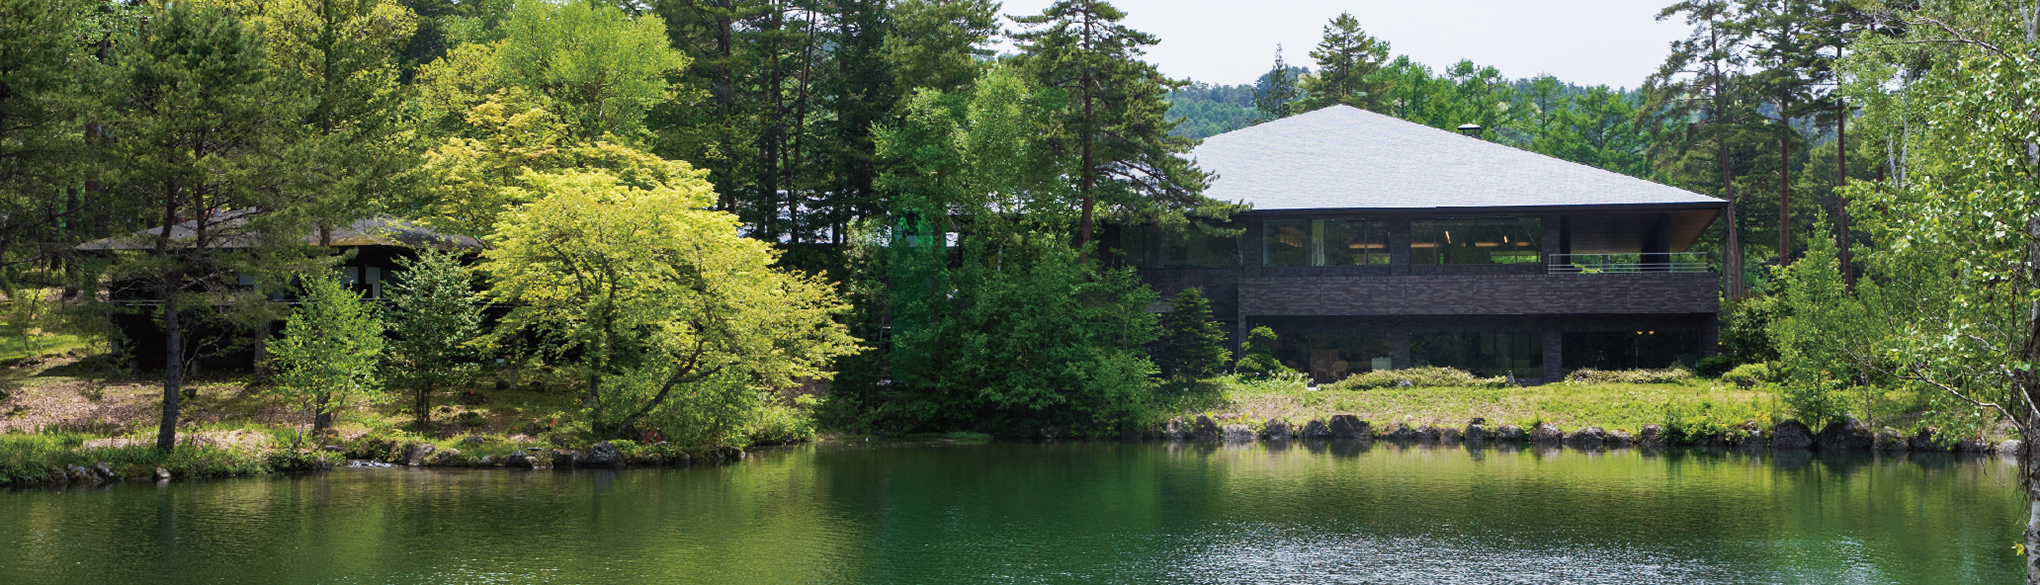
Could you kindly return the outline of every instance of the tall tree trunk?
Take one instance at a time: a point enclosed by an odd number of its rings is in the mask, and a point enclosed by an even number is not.
[[[1790,197],[1791,133],[1791,118],[1785,113],[1789,107],[1789,100],[1780,100],[1780,114],[1782,129],[1779,140],[1780,150],[1779,187],[1778,254],[1779,266],[1789,266],[1791,261],[1790,222]]]
[[[2031,585],[2040,585],[2040,459],[2036,459],[2037,449],[2031,444],[2040,434],[2040,414],[2036,414],[2036,405],[2040,405],[2040,373],[2029,369],[2015,373],[2012,378],[2020,399],[2018,404],[2010,405],[2015,409],[2014,422],[2026,446],[2018,455],[2021,485],[2028,495],[2029,519],[2024,535],[2027,581]],[[2030,214],[2025,225],[2027,238],[2025,247],[2028,290],[2040,290],[2040,238],[2040,216]],[[2040,296],[2029,302],[2027,336],[2020,358],[2027,364],[2040,363]],[[2034,160],[2029,168],[2040,167],[2040,160]],[[2035,152],[2030,144],[2028,153]]]
[[[168,452],[174,449],[176,442],[176,432],[179,416],[182,381],[182,359],[183,347],[182,330],[177,295],[182,276],[182,271],[174,270],[165,274],[162,289],[164,311],[163,315],[166,345],[162,410],[156,447],[161,451]]]
[[[1724,269],[1729,272],[1727,280],[1728,294],[1729,298],[1740,298],[1744,292],[1743,271],[1743,258],[1736,213],[1737,202],[1734,192],[1727,155],[1726,139],[1720,136],[1717,127],[1717,153],[1721,179],[1723,198],[1730,202],[1725,213],[1726,233],[1724,255]],[[1719,108],[1715,123],[1719,123]]]
[[[418,389],[415,401],[414,412],[416,424],[420,431],[425,430],[430,423],[430,397],[433,390],[433,385],[429,380]]]
[[[1082,118],[1080,186],[1081,212],[1077,244],[1080,264],[1088,263],[1089,244],[1092,236],[1095,202],[1094,192],[1096,180],[1095,156],[1093,145],[1099,131],[1096,127],[1094,105],[1097,79],[1091,63],[1084,63],[1079,82],[1082,104]],[[1094,25],[1092,21],[1094,13],[1087,10],[1084,14],[1082,49],[1088,58],[1092,49]]]
[[[1837,236],[1839,240],[1839,263],[1843,274],[1845,285],[1852,291],[1854,283],[1853,264],[1850,240],[1850,217],[1847,205],[1847,198],[1841,189],[1848,183],[1847,162],[1846,118],[1851,109],[1842,101],[1836,120],[1837,142],[1837,175],[1834,189],[1834,193],[1837,203]],[[1839,59],[1841,50],[1838,46],[1837,51]]]
[[[608,433],[603,420],[601,409],[600,390],[602,379],[600,374],[590,373],[588,377],[588,393],[586,399],[586,405],[589,411],[590,425],[591,430],[600,438],[608,438]]]
[[[727,188],[720,189],[721,210],[738,213],[735,189],[739,168],[734,159],[736,151],[736,89],[733,57],[734,53],[734,0],[721,0],[716,4],[719,9],[716,16],[716,52],[720,62],[717,66],[721,75],[722,91],[711,92],[721,111],[720,130],[720,145],[727,158],[729,167],[727,179],[730,184]]]
[[[329,392],[318,392],[315,399],[315,414],[312,432],[313,437],[319,436],[333,426],[333,414],[330,408],[331,396]]]

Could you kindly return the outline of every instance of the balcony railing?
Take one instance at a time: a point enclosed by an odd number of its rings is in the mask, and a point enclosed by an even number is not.
[[[1711,268],[1704,253],[1683,253],[1579,254],[1557,254],[1549,255],[1547,272],[1551,274],[1619,274],[1648,273],[1699,273],[1710,272]]]

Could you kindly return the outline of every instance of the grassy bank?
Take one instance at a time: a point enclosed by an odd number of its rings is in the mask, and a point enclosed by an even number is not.
[[[1493,425],[1509,424],[1526,427],[1547,422],[1566,429],[1590,426],[1637,431],[1647,424],[1665,425],[1670,418],[1702,419],[1730,426],[1749,420],[1769,426],[1778,408],[1773,394],[1704,379],[1658,384],[1554,384],[1524,387],[1484,387],[1468,386],[1343,389],[1330,386],[1311,388],[1299,379],[1250,381],[1227,377],[1198,384],[1203,387],[1178,389],[1184,396],[1170,405],[1171,416],[1204,414],[1227,415],[1258,423],[1274,417],[1298,423],[1345,413],[1378,424],[1401,421],[1410,425],[1463,426],[1469,419],[1483,418]]]
[[[77,476],[72,466],[90,469],[103,462],[118,479],[151,479],[162,471],[178,479],[246,476],[343,465],[350,458],[405,464],[417,447],[428,446],[435,455],[426,465],[465,467],[501,465],[514,453],[536,460],[538,466],[560,464],[558,458],[589,454],[594,442],[575,421],[580,396],[571,381],[528,372],[515,386],[490,378],[437,394],[428,424],[417,425],[407,395],[389,404],[360,406],[343,412],[332,435],[300,438],[302,415],[269,393],[264,379],[240,373],[210,374],[187,381],[192,393],[182,401],[179,449],[167,454],[154,449],[161,396],[160,379],[128,376],[80,350],[34,355],[0,367],[0,486],[106,480]],[[813,438],[812,400],[790,400],[767,407],[747,432],[753,444],[796,442]],[[654,441],[615,443],[625,463],[650,465],[728,459],[729,450],[658,444]]]
[[[116,479],[154,479],[160,470],[171,477],[188,479],[247,476],[306,466],[306,458],[319,462],[320,455],[288,456],[269,449],[203,445],[186,446],[167,454],[148,445],[130,445],[91,447],[85,444],[100,438],[80,434],[56,433],[52,434],[0,434],[0,485],[40,484],[73,481],[67,472],[71,467],[90,468],[106,462]]]

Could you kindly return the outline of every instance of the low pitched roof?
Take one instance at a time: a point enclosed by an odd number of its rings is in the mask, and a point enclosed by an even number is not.
[[[1248,203],[1256,210],[1343,209],[1428,209],[1602,205],[1727,204],[1720,199],[1343,105],[1338,105],[1207,138],[1191,155],[1202,169],[1218,174],[1204,195],[1220,201]]]

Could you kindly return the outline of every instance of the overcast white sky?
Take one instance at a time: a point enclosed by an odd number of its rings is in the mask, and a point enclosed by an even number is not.
[[[1147,55],[1168,76],[1218,84],[1249,84],[1270,68],[1278,42],[1291,65],[1314,66],[1307,54],[1322,35],[1322,26],[1342,11],[1351,12],[1371,36],[1389,41],[1392,54],[1405,54],[1437,70],[1463,59],[1498,68],[1509,79],[1548,73],[1577,84],[1635,88],[1664,60],[1670,41],[1684,36],[1691,28],[1677,19],[1660,23],[1653,19],[1658,11],[1675,0],[1112,0],[1112,4],[1128,14],[1124,24],[1162,39]],[[1054,0],[1004,0],[1004,14],[1036,14]]]

